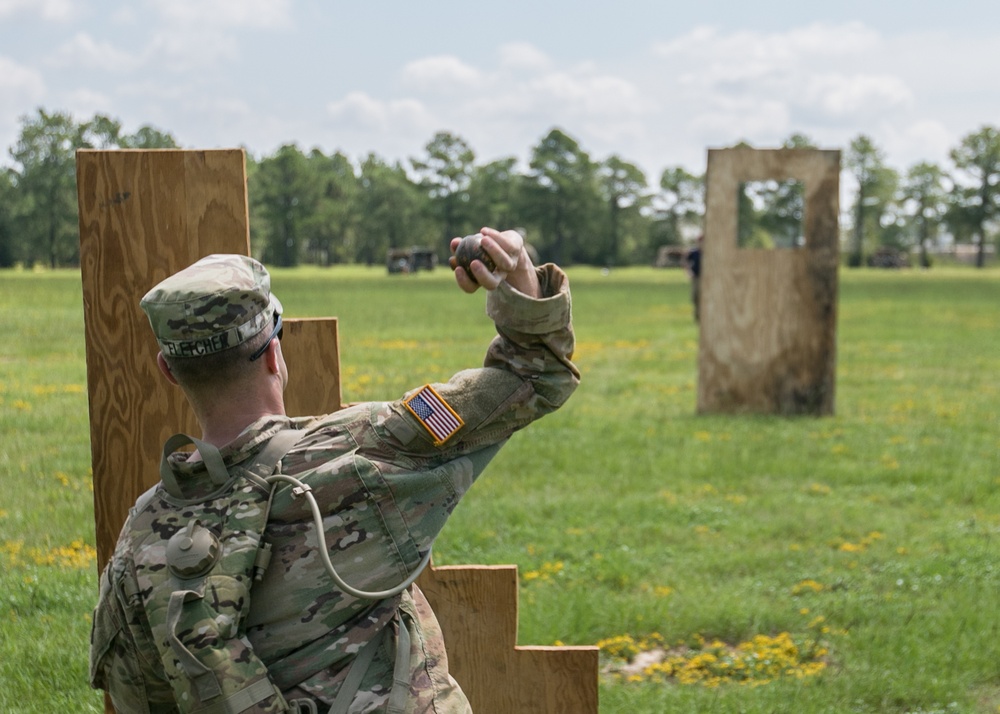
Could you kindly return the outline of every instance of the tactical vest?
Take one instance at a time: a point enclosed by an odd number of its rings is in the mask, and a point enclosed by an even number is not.
[[[160,468],[161,483],[140,497],[132,511],[133,551],[138,589],[163,668],[181,714],[277,714],[290,711],[317,712],[313,702],[286,702],[247,638],[242,623],[249,612],[252,583],[262,577],[270,557],[270,546],[263,539],[276,483],[292,483],[294,496],[307,496],[318,530],[321,558],[335,585],[356,597],[370,599],[393,597],[411,584],[430,560],[430,550],[410,577],[391,590],[371,592],[357,590],[342,580],[329,560],[319,509],[308,485],[280,473],[280,461],[302,436],[300,431],[286,430],[277,432],[251,463],[242,467],[248,475],[231,477],[217,448],[181,433],[165,442]],[[197,447],[216,490],[202,498],[186,499],[166,459],[170,454],[189,443]],[[345,713],[383,637],[376,636],[360,650],[329,712]],[[388,710],[402,712],[410,689],[401,676],[408,672],[410,645],[405,623],[399,622],[395,677],[400,686],[392,686]],[[150,523],[142,517],[154,497],[172,508]]]
[[[133,546],[139,592],[164,669],[181,714],[279,713],[289,708],[244,634],[243,621],[249,609],[251,583],[264,574],[270,550],[261,543],[268,516],[272,486],[265,480],[273,474],[283,456],[299,440],[300,432],[288,430],[277,433],[247,468],[248,476],[231,477],[216,447],[179,433],[166,442],[160,472],[162,483],[137,501],[136,516],[155,495],[161,497],[176,509],[170,520],[145,531],[144,538]],[[197,447],[216,490],[204,498],[186,500],[165,458],[189,442]]]

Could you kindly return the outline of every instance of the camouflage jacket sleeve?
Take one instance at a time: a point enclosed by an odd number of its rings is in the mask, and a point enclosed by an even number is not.
[[[176,714],[177,709],[171,689],[163,673],[146,615],[140,604],[127,538],[119,538],[118,547],[100,578],[100,593],[98,603],[94,611],[90,651],[90,683],[92,687],[105,690],[109,695],[116,711],[138,714]]]
[[[461,424],[448,438],[440,439],[407,404],[428,387],[413,391],[396,402],[369,405],[372,412],[355,435],[368,470],[373,474],[365,487],[376,499],[384,499],[401,520],[397,524],[386,523],[407,570],[411,570],[436,537],[453,509],[512,433],[560,407],[579,384],[579,373],[571,358],[574,347],[569,286],[565,274],[553,264],[538,269],[543,298],[531,298],[503,284],[488,295],[487,314],[494,319],[498,334],[488,348],[484,367],[459,372],[446,383],[428,385]]]
[[[446,383],[430,385],[460,420],[461,425],[454,434],[441,441],[406,404],[414,392],[388,406],[383,423],[400,450],[441,461],[497,444],[536,419],[557,409],[568,399],[579,383],[579,371],[571,360],[575,342],[571,319],[571,302],[568,279],[557,266],[549,264],[537,269],[543,297],[537,299],[526,296],[504,283],[488,294],[486,310],[496,324],[497,336],[490,345],[482,368],[460,371]]]

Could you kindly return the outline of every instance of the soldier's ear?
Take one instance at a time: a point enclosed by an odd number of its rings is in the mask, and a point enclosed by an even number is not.
[[[162,353],[163,352],[157,352],[157,365],[159,369],[169,382],[175,385],[179,384],[176,378],[172,373],[168,364]]]
[[[279,339],[275,338],[270,341],[264,354],[266,366],[269,372],[273,374],[279,374],[281,369],[280,365],[283,358],[281,351],[281,344]]]

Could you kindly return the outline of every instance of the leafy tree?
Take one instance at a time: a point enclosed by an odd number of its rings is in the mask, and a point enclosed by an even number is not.
[[[805,206],[804,184],[799,180],[765,182],[760,193],[762,208],[759,218],[759,225],[773,238],[774,244],[783,247],[798,247],[803,239]]]
[[[429,235],[436,233],[426,224],[424,205],[421,189],[410,181],[404,168],[398,163],[390,165],[372,152],[361,164],[359,187],[358,221],[355,260],[369,265],[385,260],[387,249],[425,244]]]
[[[540,229],[540,251],[548,251],[556,262],[563,264],[594,256],[588,255],[588,239],[594,237],[595,209],[601,200],[597,189],[595,167],[589,156],[574,139],[558,129],[552,129],[533,150],[524,195],[524,209],[526,217]]]
[[[353,233],[358,220],[357,205],[359,187],[353,166],[347,157],[339,152],[328,157],[315,148],[309,155],[309,163],[317,181],[319,192],[316,209],[306,220],[303,227],[310,260],[321,265],[344,262],[351,259]]]
[[[814,149],[818,148],[814,141],[806,135],[801,133],[792,133],[782,144],[782,148],[791,149]]]
[[[299,262],[304,241],[303,228],[310,216],[314,214],[319,193],[318,186],[306,156],[293,144],[287,144],[280,147],[274,156],[262,159],[254,171],[251,192],[257,203],[255,214],[264,224],[260,226],[265,244],[263,255],[266,262],[285,267],[296,266]]]
[[[759,234],[756,240],[762,240],[770,247],[795,247],[800,245],[803,238],[805,207],[805,187],[801,181],[793,180],[759,182],[753,185],[749,202],[753,207],[751,211],[755,231]],[[786,138],[782,145],[783,149],[816,149],[816,145],[807,135],[795,133]],[[741,206],[745,211],[747,201],[741,200]]]
[[[15,244],[15,218],[17,211],[18,194],[15,187],[13,173],[10,169],[0,169],[0,268],[13,266],[16,261],[17,250]]]
[[[614,155],[602,162],[598,169],[601,192],[608,209],[608,243],[604,255],[600,256],[600,262],[607,265],[619,265],[624,253],[636,245],[636,225],[641,218],[640,211],[648,202],[648,198],[645,194],[648,186],[645,174],[633,164]]]
[[[737,197],[737,245],[741,248],[757,248],[770,249],[774,247],[774,240],[772,235],[761,226],[761,216],[763,209],[759,188],[756,183],[741,183]]]
[[[122,127],[120,121],[104,115],[96,115],[88,122],[84,123],[79,126],[81,148],[107,149],[120,148],[122,139]]]
[[[858,184],[854,210],[853,245],[849,260],[850,267],[858,267],[864,264],[864,255],[865,235],[881,202],[880,194],[884,194],[883,182],[888,178],[882,151],[878,149],[870,137],[860,134],[850,143],[845,159],[845,163],[854,176]]]
[[[20,260],[29,265],[43,259],[52,267],[64,264],[76,264],[79,259],[79,232],[75,166],[75,151],[86,148],[105,149],[135,146],[174,145],[172,137],[147,127],[142,127],[136,135],[123,135],[121,123],[116,119],[99,114],[87,121],[77,122],[67,112],[49,112],[40,108],[36,115],[22,117],[22,127],[17,143],[9,152],[14,164],[6,178],[13,188],[13,194],[5,198],[4,221],[8,222],[8,229],[18,238],[6,240],[0,260]]]
[[[431,212],[439,222],[442,232],[443,244],[447,244],[452,237],[463,235],[470,232],[468,209],[469,197],[468,193],[474,166],[475,155],[465,140],[447,132],[438,132],[426,146],[427,159],[411,159],[411,164],[420,178],[420,185],[429,195]]]
[[[660,190],[653,199],[654,213],[654,221],[651,234],[654,248],[664,245],[682,245],[689,234],[700,230],[704,213],[705,189],[703,177],[692,174],[680,166],[666,168],[662,173],[659,184]]]
[[[518,214],[520,190],[523,178],[515,169],[517,161],[516,157],[506,157],[473,169],[469,187],[469,213],[472,220],[483,225],[471,225],[471,231],[485,226],[494,227],[501,230],[518,226],[521,220]]]
[[[984,126],[978,131],[965,136],[958,147],[952,150],[951,157],[956,166],[972,183],[968,186],[955,186],[956,211],[964,223],[971,226],[978,245],[976,267],[984,267],[988,223],[1000,215],[1000,130],[991,126]]]
[[[40,108],[36,116],[22,118],[22,129],[16,145],[9,153],[14,162],[13,179],[19,195],[16,229],[20,236],[21,253],[18,257],[28,264],[45,259],[51,267],[78,261],[79,242],[75,172],[75,150],[89,145],[86,139],[87,127],[76,123],[68,113],[58,112],[50,113]],[[102,121],[97,134],[102,137],[115,129],[113,125]]]
[[[901,199],[901,176],[897,170],[888,166],[883,166],[876,169],[873,189],[868,198],[870,209],[865,217],[867,221],[866,234],[874,236],[876,245],[887,246],[900,250],[908,249],[907,222]]]
[[[907,173],[902,188],[902,196],[909,220],[915,231],[914,237],[920,252],[920,263],[922,267],[930,267],[930,260],[928,254],[928,245],[936,235],[947,211],[947,194],[943,183],[948,176],[938,165],[926,162],[920,162],[911,167]]]
[[[803,182],[794,179],[784,180],[770,180],[742,182],[737,199],[737,243],[740,247],[769,249],[798,248],[804,245],[805,192]]]
[[[978,238],[978,227],[975,217],[964,203],[963,193],[968,190],[958,186],[953,186],[949,194],[948,202],[944,217],[944,222],[955,243],[975,243]]]
[[[259,160],[248,148],[244,146],[245,166],[247,184],[250,242],[252,255],[262,259],[265,251],[266,238],[265,221],[263,214],[263,209],[257,195]]]
[[[163,132],[149,125],[142,125],[134,134],[121,137],[119,144],[122,149],[164,149],[179,148],[175,139],[170,133]]]

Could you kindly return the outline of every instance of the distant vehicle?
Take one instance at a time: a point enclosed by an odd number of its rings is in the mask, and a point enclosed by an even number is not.
[[[890,247],[884,246],[876,249],[868,256],[867,263],[869,267],[880,268],[907,268],[911,266],[910,255],[905,251]]]
[[[431,271],[437,266],[437,255],[430,248],[414,247],[388,249],[386,262],[388,273],[393,274],[408,274],[423,270]]]
[[[654,262],[654,267],[661,268],[676,268],[683,267],[687,252],[683,247],[675,246],[661,246],[658,251],[656,258]]]

